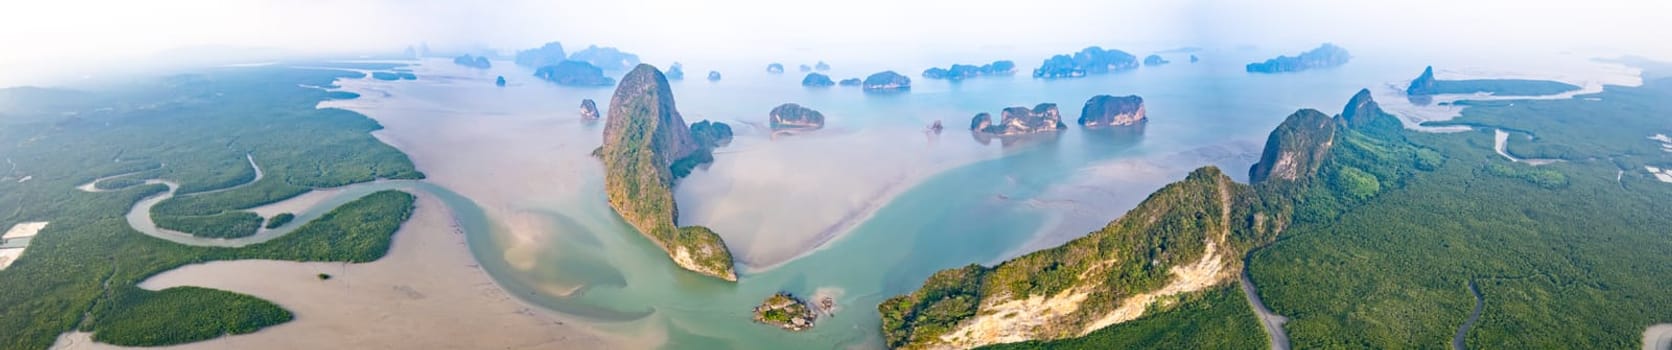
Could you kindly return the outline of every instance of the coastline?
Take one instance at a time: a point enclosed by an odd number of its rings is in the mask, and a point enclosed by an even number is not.
[[[279,304],[296,314],[296,320],[249,334],[222,337],[206,341],[165,347],[171,349],[209,349],[373,348],[543,348],[559,342],[583,348],[606,348],[605,338],[514,299],[481,270],[466,246],[466,239],[440,199],[421,191],[412,191],[419,199],[413,217],[396,233],[389,254],[376,261],[360,264],[258,260],[219,261],[185,266],[147,278],[139,286],[150,291],[179,286],[198,286],[252,295]],[[121,347],[91,342],[90,333],[72,332],[61,335],[54,349],[113,349]],[[320,272],[332,275],[327,281],[317,278]]]

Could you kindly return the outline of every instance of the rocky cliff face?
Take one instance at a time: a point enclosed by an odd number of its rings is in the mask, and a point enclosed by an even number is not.
[[[1419,76],[1411,82],[1406,91],[1408,95],[1431,95],[1437,93],[1436,80],[1434,77],[1432,66],[1428,66]]]
[[[909,78],[892,71],[885,71],[869,75],[863,82],[862,86],[865,91],[885,92],[909,90],[911,83]]]
[[[1055,103],[1041,103],[1033,108],[1021,107],[1009,107],[1001,111],[1001,118],[999,122],[994,124],[989,114],[981,113],[972,118],[971,125],[971,131],[980,133],[1003,136],[1012,136],[1046,132],[1054,132],[1067,127],[1061,121],[1060,114]]]
[[[989,128],[993,127],[991,115],[988,113],[983,112],[975,115],[970,124],[970,130],[973,132],[981,132],[983,133],[988,132]]]
[[[769,114],[769,126],[775,130],[794,129],[803,130],[814,130],[822,128],[825,122],[821,112],[793,103],[786,103],[772,109]]]
[[[1095,232],[1058,247],[1027,254],[990,268],[976,265],[936,273],[917,292],[893,298],[879,305],[887,345],[892,348],[929,349],[964,349],[994,344],[1081,336],[1100,328],[1141,317],[1152,303],[1180,294],[1200,291],[1235,280],[1240,267],[1239,234],[1263,224],[1251,224],[1245,215],[1255,215],[1242,206],[1252,196],[1249,186],[1237,184],[1213,167],[1205,167],[1156,192],[1126,215]]]
[[[1107,95],[1097,95],[1087,101],[1082,109],[1081,117],[1076,121],[1079,125],[1089,128],[1094,128],[1136,125],[1147,121],[1147,116],[1142,97],[1133,95],[1118,97]]]
[[[611,99],[608,117],[604,130],[604,143],[599,152],[606,169],[605,183],[609,204],[629,224],[663,248],[678,265],[689,270],[727,280],[735,281],[732,259],[729,251],[718,235],[703,227],[676,227],[677,208],[671,191],[676,179],[673,169],[677,163],[689,163],[688,157],[709,155],[697,141],[677,110],[665,76],[650,65],[639,65],[624,76]]]
[[[1373,99],[1368,89],[1362,89],[1349,100],[1339,118],[1350,128],[1356,129],[1379,128],[1391,127],[1396,128],[1403,126],[1397,122],[1397,118],[1384,112]]]
[[[580,105],[579,114],[582,119],[590,121],[599,119],[600,117],[599,112],[594,101],[590,99],[583,99]]]
[[[1261,156],[1261,160],[1252,166],[1250,173],[1251,182],[1260,182],[1269,179],[1276,179],[1292,181],[1305,177],[1309,177],[1315,173],[1332,146],[1337,127],[1336,120],[1314,109],[1303,109],[1288,116],[1270,135]]]

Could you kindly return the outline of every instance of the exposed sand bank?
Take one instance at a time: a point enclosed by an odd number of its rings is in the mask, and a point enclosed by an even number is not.
[[[721,234],[747,272],[767,269],[808,253],[832,241],[866,219],[899,194],[939,172],[999,155],[992,149],[965,147],[939,147],[933,140],[926,142],[920,130],[903,128],[882,128],[861,130],[823,130],[769,140],[763,137],[742,138],[715,155],[716,162],[681,182],[674,193],[680,204],[680,223],[703,224]]]
[[[1655,324],[1647,328],[1644,333],[1643,340],[1643,350],[1672,350],[1672,323]]]
[[[567,348],[607,348],[602,338],[506,295],[476,264],[465,245],[465,237],[455,229],[446,207],[432,196],[416,191],[420,199],[414,216],[397,233],[388,256],[365,264],[309,263],[262,260],[227,261],[191,265],[165,272],[141,282],[140,287],[151,290],[180,286],[199,286],[248,294],[274,302],[295,313],[297,320],[254,333],[170,347],[183,349],[412,348],[443,349],[530,349],[560,346]],[[66,333],[54,348],[67,349],[100,349],[117,347],[91,342],[87,333]],[[330,280],[319,280],[318,273],[331,274]]]
[[[1535,166],[1548,164],[1560,161],[1559,159],[1524,159],[1518,158],[1507,153],[1506,149],[1508,140],[1510,133],[1500,129],[1494,129],[1494,146],[1496,153],[1513,162],[1524,163]]]
[[[7,268],[18,259],[25,251],[32,238],[36,235],[50,223],[48,222],[22,222],[14,225],[0,237],[0,270]]]

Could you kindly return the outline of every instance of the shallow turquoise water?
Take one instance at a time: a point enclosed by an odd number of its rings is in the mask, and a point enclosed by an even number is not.
[[[1255,58],[1253,53],[1202,54],[1203,63],[1181,63],[1073,80],[1043,81],[1023,75],[952,82],[916,79],[911,93],[883,95],[865,94],[854,88],[804,89],[797,84],[802,74],[729,73],[718,84],[697,79],[672,83],[679,108],[689,121],[705,118],[732,121],[764,121],[767,110],[780,103],[797,102],[820,109],[831,118],[828,130],[891,128],[919,129],[932,120],[943,120],[947,128],[935,145],[961,152],[993,152],[991,157],[933,175],[893,198],[868,219],[812,253],[762,271],[744,273],[735,285],[676,269],[664,253],[619,220],[605,204],[601,174],[583,179],[583,196],[545,200],[532,209],[555,222],[552,243],[538,252],[532,269],[513,268],[504,254],[511,241],[506,230],[458,194],[442,193],[467,232],[471,248],[486,271],[517,297],[620,334],[666,334],[669,348],[802,348],[881,347],[875,304],[891,296],[911,291],[936,270],[997,260],[1029,240],[1050,220],[1048,209],[1028,203],[1091,166],[1119,160],[1179,153],[1198,148],[1237,142],[1261,142],[1272,127],[1297,108],[1310,107],[1334,114],[1355,90],[1405,78],[1421,68],[1418,64],[1381,63],[1363,59],[1341,68],[1282,75],[1243,74],[1240,64]],[[996,113],[1002,107],[1056,102],[1071,125],[1085,99],[1098,94],[1143,95],[1151,121],[1139,132],[1089,132],[1072,125],[1063,134],[1008,146],[978,144],[963,128],[976,112]],[[524,80],[512,90],[492,87],[493,73],[515,78],[521,68],[501,67],[473,78],[413,89],[407,93],[465,110],[543,110],[566,119],[582,97],[606,104],[611,90],[562,88]],[[806,297],[820,291],[837,293],[838,310],[807,332],[791,333],[750,322],[750,308],[780,289]],[[558,146],[560,152],[585,152],[598,143],[598,127],[575,124],[573,134],[580,139]],[[1248,164],[1227,164],[1225,172],[1241,178]],[[1127,208],[1094,208],[1113,220]],[[1182,177],[1180,173],[1141,182],[1144,187]],[[1204,161],[1186,158],[1174,160],[1188,169]],[[688,76],[698,77],[709,68],[686,66]],[[839,79],[863,74],[838,71],[831,77]],[[914,77],[921,68],[900,70]]]

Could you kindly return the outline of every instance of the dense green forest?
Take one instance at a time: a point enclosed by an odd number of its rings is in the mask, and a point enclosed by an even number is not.
[[[1559,158],[1565,161],[1536,167],[1509,161],[1493,152],[1491,130],[1453,134],[1405,133],[1412,143],[1444,152],[1451,159],[1433,172],[1390,184],[1374,199],[1341,214],[1294,224],[1279,242],[1252,255],[1248,268],[1272,310],[1292,318],[1287,327],[1295,348],[1444,348],[1471,311],[1475,302],[1466,285],[1477,280],[1485,302],[1481,319],[1464,337],[1469,348],[1635,348],[1646,325],[1672,321],[1672,297],[1665,284],[1672,276],[1672,215],[1667,215],[1672,184],[1655,181],[1642,167],[1672,165],[1672,153],[1662,152],[1649,135],[1672,130],[1672,79],[1649,80],[1641,87],[1610,86],[1602,93],[1572,99],[1467,103],[1462,117],[1445,123],[1516,130],[1536,135],[1534,139],[1511,138],[1510,152],[1527,157]]]
[[[1481,126],[1475,132],[1431,134],[1404,130],[1392,118],[1357,118],[1382,113],[1365,108],[1356,96],[1341,116],[1345,131],[1337,131],[1314,175],[1292,182],[1263,180],[1254,184],[1260,200],[1249,202],[1276,213],[1291,208],[1294,219],[1270,245],[1251,250],[1246,267],[1269,307],[1292,320],[1285,326],[1294,348],[1438,348],[1447,347],[1476,304],[1468,285],[1476,282],[1484,299],[1482,317],[1462,335],[1469,348],[1631,348],[1637,346],[1645,326],[1672,321],[1672,295],[1666,294],[1664,282],[1672,278],[1672,215],[1666,215],[1672,184],[1656,181],[1643,166],[1672,167],[1672,156],[1648,136],[1672,132],[1672,79],[1659,79],[1638,87],[1611,86],[1603,93],[1562,100],[1467,102],[1463,117],[1437,124]],[[1029,263],[1082,243],[1078,240],[1062,247],[1030,254],[993,267],[972,266],[936,273],[920,290],[881,304],[885,339],[891,347],[916,346],[940,336],[981,311],[982,299],[995,294],[1039,295],[1060,285],[1058,269],[1080,270],[1072,263]],[[1165,328],[1151,328],[1145,320],[1166,318],[1170,324],[1191,326],[1224,320],[1220,329],[1259,329],[1246,305],[1235,319],[1213,307],[1175,307],[1077,338],[1009,345],[1018,348],[1130,348],[1136,340],[1144,347],[1215,348],[1221,332],[1175,340]],[[1283,172],[1266,163],[1282,150],[1327,133],[1296,128],[1318,118],[1297,114],[1280,126],[1252,177],[1261,180]],[[1534,135],[1531,139],[1511,139],[1510,150],[1520,156],[1563,159],[1541,167],[1512,162],[1493,152],[1493,128]],[[1145,215],[1145,206],[1187,180],[1163,189],[1126,216]],[[1136,252],[1154,251],[1154,246],[1129,242],[1111,246]],[[1220,290],[1186,295],[1187,300],[1212,300]],[[1020,265],[1026,269],[1010,278],[994,274]],[[1122,288],[1144,288],[1141,279]]]
[[[338,186],[384,178],[422,178],[405,155],[367,134],[381,127],[375,121],[345,110],[315,108],[319,101],[347,96],[305,86],[331,86],[337,78],[363,78],[362,74],[345,71],[275,67],[205,69],[199,73],[81,87],[0,89],[0,156],[17,164],[0,182],[0,227],[28,221],[51,221],[22,257],[0,275],[0,349],[45,349],[61,333],[72,330],[93,331],[96,339],[130,345],[164,345],[202,339],[224,333],[242,333],[290,319],[281,309],[247,296],[205,289],[153,292],[134,287],[145,278],[181,265],[214,260],[253,258],[334,261],[370,261],[383,254],[394,231],[410,212],[412,198],[403,193],[374,194],[346,205],[278,240],[238,249],[191,247],[149,237],[128,227],[123,215],[137,200],[166,191],[163,185],[143,185],[143,179],[158,178],[179,182],[181,195],[158,205],[152,216],[169,221],[176,217],[223,216],[259,225],[261,220],[236,219],[237,210],[285,199],[319,187]],[[226,311],[177,319],[172,316],[141,316],[142,310],[162,310],[190,304],[197,309]],[[135,173],[94,184],[111,192],[89,193],[74,188],[104,176]],[[261,181],[240,187],[256,177],[247,157],[253,157],[265,173]],[[165,322],[172,326],[166,333],[157,328]]]

